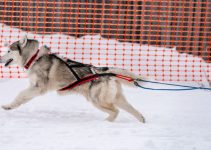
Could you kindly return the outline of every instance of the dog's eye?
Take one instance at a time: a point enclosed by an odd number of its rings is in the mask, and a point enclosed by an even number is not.
[[[8,51],[9,54],[11,51]]]

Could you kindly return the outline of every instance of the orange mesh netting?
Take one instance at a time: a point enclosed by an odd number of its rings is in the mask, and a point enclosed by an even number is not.
[[[31,0],[13,0],[7,1],[0,1],[0,52],[2,56],[6,51],[3,45],[5,39],[11,43],[19,39],[26,33],[29,38],[34,38],[39,40],[41,45],[48,45],[52,50],[62,56],[68,57],[75,60],[100,66],[113,66],[127,69],[144,76],[149,76],[157,80],[168,81],[191,81],[202,82],[205,80],[211,81],[211,6],[211,0],[137,0],[70,0],[53,0],[43,1],[39,0],[35,1]],[[6,68],[2,64],[0,67],[0,78],[20,78],[27,76],[20,67],[13,66]]]

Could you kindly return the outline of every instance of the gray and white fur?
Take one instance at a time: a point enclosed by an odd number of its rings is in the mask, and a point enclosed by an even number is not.
[[[46,46],[42,46],[40,50],[36,59],[27,71],[28,76],[30,81],[29,87],[24,90],[17,95],[14,101],[6,105],[3,105],[2,108],[6,110],[10,110],[18,107],[21,105],[26,103],[35,97],[46,93],[49,91],[56,90],[58,94],[62,95],[67,94],[73,93],[77,93],[82,95],[97,108],[102,111],[108,113],[108,117],[106,119],[109,121],[114,121],[119,113],[119,108],[124,110],[129,113],[141,122],[145,123],[145,120],[141,113],[137,111],[134,107],[129,104],[123,94],[121,84],[125,84],[130,86],[134,86],[133,83],[128,82],[124,80],[114,77],[110,77],[108,76],[99,78],[76,87],[70,90],[62,91],[57,91],[75,81],[76,81],[76,78],[67,66],[62,59],[57,56],[49,54],[50,49]],[[11,44],[8,49],[8,53],[1,57],[0,62],[5,64],[7,67],[13,64],[17,64],[23,68],[26,63],[36,52],[39,47],[39,42],[33,39],[29,39],[28,40],[26,36],[18,41]],[[93,70],[98,73],[115,73],[127,76],[135,79],[138,77],[131,72],[121,69],[115,68],[101,69],[97,67],[92,67]],[[82,68],[74,68],[75,72],[81,77],[91,74],[90,69],[85,68],[81,67]]]

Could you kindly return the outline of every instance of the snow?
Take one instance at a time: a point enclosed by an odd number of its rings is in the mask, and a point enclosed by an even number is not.
[[[82,97],[78,95],[58,96],[54,92],[38,97],[26,104],[14,110],[8,111],[0,109],[0,145],[2,150],[53,150],[104,150],[183,150],[211,150],[211,100],[210,102],[211,92],[202,90],[196,91],[174,92],[168,92],[150,91],[137,88],[132,88],[124,87],[124,92],[129,102],[145,116],[147,122],[144,125],[125,112],[121,111],[116,121],[111,123],[104,120],[107,115],[94,107]],[[17,94],[28,85],[27,79],[12,79],[10,80],[0,79],[0,105],[6,104],[12,101]],[[158,88],[164,88],[161,86],[156,86]]]

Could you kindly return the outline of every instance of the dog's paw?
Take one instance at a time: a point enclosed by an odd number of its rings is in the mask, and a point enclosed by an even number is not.
[[[108,116],[105,120],[109,122],[114,122],[115,118],[109,117]]]
[[[145,123],[146,123],[146,121],[144,117],[142,116],[139,120],[140,122]]]
[[[13,107],[9,105],[2,105],[4,106],[0,106],[5,110],[9,110],[13,109]]]

